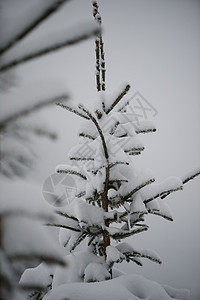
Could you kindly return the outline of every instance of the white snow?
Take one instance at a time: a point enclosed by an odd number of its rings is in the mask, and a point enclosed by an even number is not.
[[[53,288],[53,290],[47,293],[43,300],[62,300],[68,298],[71,300],[106,300],[137,300],[141,299],[152,300],[168,300],[172,299],[177,300],[189,300],[189,293],[187,290],[183,290],[169,289],[165,286],[164,287],[159,284],[155,282],[138,275],[128,275],[120,276],[111,280],[101,282],[89,283],[77,283],[63,284],[59,286]]]
[[[84,122],[81,126],[78,132],[78,134],[84,133],[86,135],[93,136],[91,137],[96,138],[98,134],[97,131],[96,127],[95,126],[92,122]]]
[[[43,288],[50,284],[52,281],[52,277],[50,276],[54,274],[54,272],[55,266],[51,266],[44,263],[42,263],[37,266],[38,267],[26,269],[22,275],[19,283],[24,286],[34,286],[39,288],[39,287]]]
[[[75,198],[68,206],[67,206],[63,208],[63,212],[65,212],[77,218],[79,221],[80,222],[89,226],[94,225],[99,225],[104,224],[104,211],[102,208],[88,204],[84,200]]]
[[[106,252],[107,256],[106,260],[108,264],[108,265],[113,262],[121,262],[124,257],[124,255],[117,249],[118,248],[113,246],[109,246],[106,248]]]
[[[132,252],[136,251],[135,250],[129,243],[124,242],[119,244],[115,247],[121,252],[121,253]]]
[[[95,224],[99,225],[104,224],[104,211],[102,208],[98,207],[88,204],[81,200],[77,202],[74,202],[75,206],[75,215],[81,223],[82,222],[86,222],[89,226]],[[73,201],[77,201],[76,199]]]
[[[183,184],[181,179],[177,177],[172,176],[159,183],[154,183],[150,185],[145,187],[141,190],[141,194],[144,201],[150,199],[154,199],[156,196],[165,194],[166,192],[170,191],[174,191],[182,189],[183,185]]]
[[[104,281],[106,279],[110,279],[110,274],[105,265],[103,264],[96,263],[92,262],[93,263],[89,263],[86,268],[84,274],[84,282],[97,282]]]
[[[140,193],[137,193],[132,197],[133,199],[130,205],[130,213],[147,213],[147,209],[146,209],[142,199]]]
[[[87,270],[86,269],[89,264],[92,263],[102,264],[103,262],[103,257],[98,257],[92,253],[91,253],[87,251],[80,251],[68,255],[64,257],[64,260],[67,266],[63,268],[64,267],[56,267],[52,284],[53,289],[66,283],[68,283],[72,284],[75,282],[81,282],[83,281],[85,276],[85,272],[87,271],[87,276],[91,278],[93,276],[100,276],[100,274],[98,274],[100,270],[97,273],[93,265]],[[106,274],[105,271],[102,273]],[[105,276],[104,279],[102,280],[105,280]]]

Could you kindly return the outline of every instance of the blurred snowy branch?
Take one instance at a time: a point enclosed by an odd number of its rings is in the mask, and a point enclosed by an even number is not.
[[[40,1],[40,5],[38,5],[38,1],[33,4],[32,6],[26,14],[26,19],[24,18],[19,18],[17,21],[17,25],[16,23],[14,28],[13,26],[9,36],[6,32],[1,38],[0,55],[1,55],[16,44],[18,42],[26,36],[39,25],[47,18],[57,11],[59,8],[69,0],[49,0],[49,1],[45,3],[45,1]]]
[[[65,265],[61,251],[49,235],[44,223],[53,222],[54,215],[47,204],[43,207],[38,186],[34,186],[33,182],[29,184],[20,178],[27,174],[36,156],[31,143],[33,134],[55,140],[56,134],[36,121],[31,123],[29,118],[31,114],[57,102],[69,100],[69,94],[64,87],[56,82],[51,83],[40,80],[38,84],[33,83],[32,87],[27,85],[22,88],[17,85],[16,76],[12,68],[32,59],[57,50],[66,46],[73,45],[98,33],[100,28],[95,24],[81,24],[71,30],[66,28],[37,40],[29,38],[30,34],[48,18],[55,14],[68,0],[41,0],[25,1],[23,7],[22,2],[17,0],[10,5],[9,1],[1,1],[1,11],[0,61],[0,84],[1,100],[0,123],[1,154],[0,159],[0,181],[2,197],[0,208],[0,279],[1,283],[0,294],[0,299],[11,300],[9,299],[21,300],[27,298],[23,290],[38,287],[34,282],[29,282],[28,286],[18,284],[21,275],[25,268],[35,266],[36,263],[43,262],[47,264],[54,264]],[[7,90],[12,86],[12,92]]]
[[[74,27],[70,30],[66,28],[62,29],[62,31],[55,32],[51,35],[45,36],[37,40],[34,40],[31,46],[30,43],[25,47],[24,43],[21,43],[15,47],[10,51],[1,57],[0,72],[2,72],[10,69],[13,67],[41,56],[60,49],[64,47],[73,45],[78,43],[98,33],[99,31],[98,27],[92,23],[88,23],[84,24],[79,24],[78,26]]]
[[[67,100],[70,97],[67,95],[59,95],[59,96],[48,99],[37,101],[36,101],[29,106],[27,106],[25,105],[23,109],[13,114],[11,114],[7,116],[3,119],[1,120],[0,118],[0,131],[4,129],[5,129],[6,126],[10,125],[10,123],[14,122],[19,119],[25,116],[42,108],[46,106],[50,105],[59,101]],[[41,131],[42,133],[42,128]],[[39,130],[38,131],[39,133]]]

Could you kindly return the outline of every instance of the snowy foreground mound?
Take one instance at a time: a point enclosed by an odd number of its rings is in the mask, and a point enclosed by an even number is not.
[[[167,300],[171,299],[178,300],[189,300],[189,294],[188,290],[177,290],[168,286],[162,286],[155,282],[138,275],[131,274],[129,275],[125,275],[109,280],[101,282],[85,283],[70,283],[61,285],[55,288],[47,293],[43,300],[109,300],[137,300],[141,299],[152,300]]]

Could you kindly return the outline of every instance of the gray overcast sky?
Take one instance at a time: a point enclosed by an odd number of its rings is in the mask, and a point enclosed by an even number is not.
[[[106,59],[107,92],[111,93],[117,91],[122,82],[129,82],[134,89],[141,92],[146,99],[158,110],[158,114],[154,120],[157,126],[157,133],[140,137],[146,145],[146,151],[140,156],[135,158],[137,166],[146,167],[152,169],[158,181],[171,175],[180,176],[196,166],[200,165],[200,141],[199,136],[200,122],[199,118],[200,108],[200,54],[200,2],[196,0],[98,0],[103,22]],[[165,200],[169,206],[175,221],[171,223],[155,216],[149,217],[150,230],[132,240],[136,248],[151,248],[158,252],[163,260],[161,267],[150,263],[144,263],[143,269],[131,264],[120,267],[129,272],[136,272],[158,281],[179,288],[188,288],[192,290],[192,300],[197,300],[200,296],[199,282],[200,278],[200,223],[199,178],[185,186],[184,192],[175,193]],[[94,71],[95,67],[94,40],[90,39],[76,46],[71,47],[26,64],[18,69],[22,87],[32,81],[38,80],[47,82],[53,79],[59,80],[66,84],[75,102],[93,101],[96,96]],[[36,147],[41,154],[42,162],[38,167],[38,181],[42,184],[46,177],[54,172],[54,168],[58,164],[67,162],[67,153],[78,141],[76,134],[81,122],[78,118],[59,108],[52,108],[39,115],[41,119],[44,115],[49,124],[61,134],[58,143],[43,142]],[[65,24],[71,25],[92,19],[91,0],[75,0],[68,3],[65,8],[44,24],[32,36],[60,28]]]

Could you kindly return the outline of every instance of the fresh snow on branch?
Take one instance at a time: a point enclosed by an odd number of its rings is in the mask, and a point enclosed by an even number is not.
[[[176,177],[169,177],[162,182],[160,183],[155,183],[150,186],[144,188],[141,192],[141,194],[143,198],[145,203],[149,202],[158,197],[160,197],[170,192],[170,193],[176,191],[181,190],[183,189],[183,185],[181,179]]]
[[[200,175],[200,167],[197,167],[191,170],[191,171],[187,173],[183,176],[182,175],[181,179],[183,183],[184,184],[193,179],[197,176]]]

